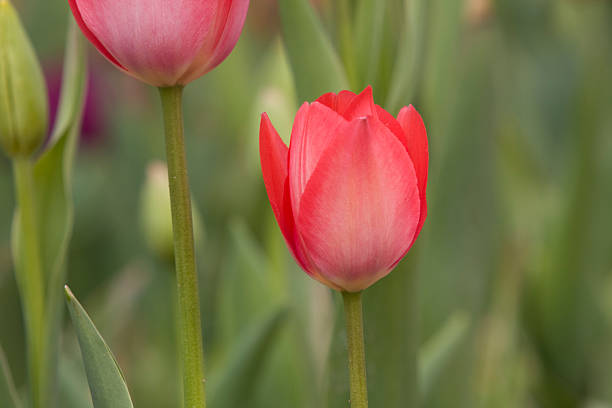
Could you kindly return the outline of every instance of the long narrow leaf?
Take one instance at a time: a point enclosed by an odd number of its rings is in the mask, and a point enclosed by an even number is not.
[[[21,408],[22,406],[16,391],[10,370],[3,351],[0,346],[0,407],[13,408]]]
[[[92,408],[92,402],[87,383],[86,376],[80,362],[75,358],[71,358],[66,356],[60,360],[59,369],[59,380],[58,378],[60,400],[62,403],[62,408]]]
[[[50,286],[48,290],[61,293],[61,283],[65,279],[57,276],[62,271],[73,222],[73,204],[71,198],[72,165],[81,122],[81,116],[86,84],[86,68],[84,44],[75,24],[71,24],[67,43],[62,90],[57,123],[45,151],[37,161],[34,168],[34,180],[37,197],[39,228],[41,235],[42,264]]]
[[[404,261],[388,276],[376,285],[366,291],[364,295],[364,310],[367,364],[368,372],[372,374],[368,380],[371,405],[389,408],[400,408],[417,406],[418,398],[417,355],[418,340],[417,297],[417,264],[416,260],[418,247],[415,247]]]
[[[253,323],[247,334],[239,340],[239,342],[233,350],[231,357],[220,373],[216,374],[210,385],[210,392],[212,399],[211,406],[222,407],[243,406],[248,405],[249,396],[258,378],[258,372],[270,351],[274,349],[280,330],[287,319],[287,311],[285,307],[279,306],[261,321]]]
[[[416,92],[424,61],[424,55],[426,37],[425,32],[427,28],[428,7],[429,7],[427,0],[404,0],[405,14],[404,25],[399,44],[398,54],[393,72],[389,97],[388,96],[387,108],[394,112],[398,110],[401,106],[410,103]]]
[[[409,254],[408,259],[388,276],[364,292],[364,327],[368,390],[368,398],[372,407],[401,408],[417,406],[418,395],[417,380],[417,316],[415,304],[416,276],[414,254]],[[349,395],[349,380],[344,313],[341,302],[337,302],[336,325],[329,360],[328,370],[329,374],[327,396],[327,407],[347,406]]]
[[[455,312],[432,338],[422,346],[419,355],[419,387],[423,401],[427,401],[430,394],[434,388],[434,386],[457,349],[468,333],[470,320],[468,315],[464,312]]]
[[[57,121],[51,137],[44,149],[33,165],[33,182],[34,198],[43,280],[40,301],[44,303],[44,332],[43,336],[45,350],[41,368],[44,381],[42,393],[47,399],[51,398],[57,377],[58,334],[61,318],[61,310],[62,286],[64,281],[66,255],[73,225],[73,207],[71,189],[72,165],[80,129],[82,108],[86,83],[86,63],[84,43],[76,25],[73,21],[68,30],[65,55],[62,89]],[[24,264],[20,241],[24,238],[16,208],[13,227],[12,244],[18,280]],[[55,407],[55,401],[47,400],[49,407]]]
[[[66,270],[66,258],[73,227],[72,174],[72,167],[80,131],[86,84],[86,54],[84,42],[75,22],[70,18],[71,22],[68,30],[64,63],[61,95],[56,124],[50,141],[45,150],[34,165],[33,178],[37,199],[37,219],[39,223],[42,263],[46,281],[46,329],[48,345],[48,373],[51,387],[56,386],[57,370],[58,343],[62,314],[62,286],[65,280]]]
[[[282,23],[284,41],[292,68],[297,91],[297,95],[300,102],[313,100],[324,93],[347,88],[348,82],[339,58],[332,46],[328,37],[324,31],[308,0],[280,0],[279,4]]]
[[[386,2],[382,2],[378,0],[360,0],[357,11],[355,29],[355,37],[358,79],[359,86],[360,90],[367,85],[375,85],[374,82],[377,76],[380,63],[381,44],[383,37],[383,26],[385,18]]]
[[[65,292],[68,306],[72,320],[79,342],[94,406],[96,408],[132,408],[133,406],[123,375],[112,353],[84,309],[66,285]]]

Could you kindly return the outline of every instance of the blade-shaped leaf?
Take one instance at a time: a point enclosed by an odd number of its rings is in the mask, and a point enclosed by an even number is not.
[[[58,333],[61,319],[61,296],[65,273],[65,259],[72,230],[73,216],[73,207],[71,189],[71,176],[73,159],[80,129],[82,108],[86,84],[86,65],[84,41],[73,20],[67,35],[62,88],[58,117],[52,136],[42,152],[32,165],[32,185],[35,196],[34,200],[42,276],[43,281],[38,300],[43,303],[44,317],[41,321],[44,345],[43,361],[40,362],[43,379],[40,392],[50,408],[56,405],[52,398],[56,379]],[[17,214],[20,209],[16,208],[13,227],[12,244],[18,283],[23,282],[26,275],[24,259],[30,255],[23,253],[21,241],[24,236]]]
[[[417,294],[417,263],[418,247],[414,247],[405,260],[388,276],[366,291],[364,295],[364,314],[367,368],[371,375],[368,379],[371,405],[389,408],[417,407],[418,384],[417,375],[418,317],[416,304]]]
[[[57,112],[55,124],[51,136],[50,140],[45,147],[46,151],[50,150],[62,137],[64,137],[79,119],[83,103],[84,92],[86,84],[85,80],[86,74],[86,54],[84,41],[81,34],[72,18],[70,20],[65,52],[63,69],[61,95],[60,101]]]
[[[124,377],[112,353],[84,309],[66,285],[65,293],[70,314],[79,342],[94,406],[96,408],[132,408],[133,406]]]
[[[386,2],[381,2],[378,0],[360,0],[357,10],[355,29],[356,29],[355,35],[356,53],[359,90],[367,85],[373,85],[377,75],[380,63],[380,57],[381,45],[383,34],[383,26],[385,14]]]
[[[62,408],[91,408],[92,404],[91,397],[88,388],[86,377],[81,362],[75,358],[71,358],[67,356],[63,356],[59,362],[59,380],[58,378],[60,400],[62,403]]]
[[[212,400],[211,406],[222,407],[243,406],[248,405],[249,396],[258,379],[258,373],[269,352],[273,349],[283,324],[287,319],[288,312],[286,307],[280,306],[262,320],[255,322],[245,335],[241,338],[236,346],[232,348],[232,353],[229,360],[220,371],[212,377],[209,390]]]
[[[348,85],[345,73],[339,58],[321,24],[314,12],[308,0],[280,0],[279,4],[283,30],[284,41],[291,65],[299,101],[310,101],[327,92],[346,89]]]
[[[43,269],[48,280],[49,291],[61,294],[65,256],[72,228],[73,210],[71,183],[72,167],[81,121],[82,106],[86,87],[86,68],[84,44],[74,22],[69,30],[64,67],[64,73],[58,119],[50,141],[45,150],[36,162],[34,168],[34,177],[41,244]]]
[[[364,292],[363,302],[365,347],[367,368],[368,398],[371,406],[390,408],[401,408],[417,406],[418,397],[417,378],[417,350],[418,340],[417,331],[415,254],[411,252],[406,259],[388,276]],[[349,376],[344,314],[341,302],[337,302],[337,315],[335,333],[329,360],[328,407],[347,406],[349,395]]]
[[[75,22],[71,19],[66,45],[61,96],[56,124],[50,141],[45,150],[34,165],[33,180],[37,197],[37,208],[43,272],[46,279],[46,300],[48,352],[48,366],[51,388],[56,378],[58,340],[62,314],[62,286],[65,280],[66,270],[65,262],[73,227],[72,174],[73,162],[80,131],[86,84],[86,58],[85,43]]]
[[[404,105],[409,104],[415,94],[419,78],[422,71],[425,47],[428,11],[429,6],[427,0],[404,0],[405,13],[404,26],[399,43],[398,54],[393,72],[389,97],[388,96],[387,108],[394,112]]]
[[[469,316],[464,312],[455,312],[435,335],[422,346],[419,355],[419,387],[423,401],[426,401],[440,375],[458,347],[467,335],[470,321]]]
[[[2,348],[0,346],[0,407],[13,408],[21,408],[22,406],[16,391],[10,370]]]

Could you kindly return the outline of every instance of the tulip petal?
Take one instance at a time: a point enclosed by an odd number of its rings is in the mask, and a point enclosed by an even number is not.
[[[97,39],[107,52],[131,74],[153,85],[160,86],[175,85],[182,74],[188,69],[204,42],[215,27],[215,23],[220,12],[219,7],[205,4],[200,0],[150,0],[145,2],[141,0],[72,0],[76,6],[86,29]]]
[[[429,156],[428,149],[428,143],[425,125],[420,115],[411,104],[407,107],[402,108],[398,116],[398,121],[404,132],[406,141],[405,146],[414,164],[418,181],[421,204],[421,215],[414,239],[418,236],[424,223],[427,213],[426,190],[427,184]]]
[[[74,17],[78,25],[84,34],[89,40],[98,50],[101,54],[105,56],[109,61],[118,67],[124,70],[125,69],[110,53],[104,46],[100,41],[89,29],[83,20],[79,9],[77,5],[77,0],[68,0],[69,5],[72,11]]]
[[[408,151],[408,141],[403,129],[397,119],[380,106],[376,105],[375,110],[377,118],[392,132],[405,147]]]
[[[261,118],[260,129],[260,157],[264,181],[270,202],[277,219],[281,219],[280,215],[283,205],[285,182],[287,178],[287,165],[288,149],[273,126],[267,114],[263,113]]]
[[[267,114],[263,113],[260,126],[260,158],[264,182],[272,209],[285,239],[292,254],[300,266],[308,272],[309,267],[298,240],[296,236],[295,224],[291,208],[291,204],[289,190],[289,184],[287,178],[287,167],[288,149],[285,145],[270,121]]]
[[[336,135],[335,129],[346,122],[344,118],[321,103],[315,102],[310,105],[306,103],[299,109],[294,122],[289,150],[289,162],[288,166],[293,213],[296,218],[300,207],[300,199],[305,187],[323,152]]]
[[[373,91],[371,86],[367,86],[362,92],[351,100],[349,105],[343,110],[339,111],[340,114],[344,116],[347,120],[351,120],[356,118],[375,115],[375,106],[373,96]]]
[[[380,121],[367,117],[357,119],[338,128],[338,135],[329,145],[321,157],[302,196],[299,214],[297,218],[297,229],[303,241],[310,261],[322,276],[347,291],[358,291],[366,288],[387,274],[412,243],[419,218],[420,206],[416,175],[412,161],[401,143]]]
[[[323,104],[338,113],[342,114],[348,107],[351,103],[357,96],[356,94],[350,91],[344,90],[337,94],[331,92],[323,95],[315,101]]]
[[[199,51],[190,68],[181,78],[180,83],[186,84],[206,73],[212,70],[228,57],[238,41],[245,22],[249,5],[249,0],[223,0],[224,8],[227,8],[214,36],[209,36],[213,41],[206,41]]]

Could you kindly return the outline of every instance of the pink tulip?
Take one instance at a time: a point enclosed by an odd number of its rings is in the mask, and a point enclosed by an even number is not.
[[[348,91],[325,94],[311,104],[305,103],[299,110],[294,121],[289,149],[283,143],[266,114],[262,115],[260,131],[260,153],[264,181],[272,208],[289,248],[299,265],[312,277],[334,289],[352,292],[361,291],[388,274],[409,250],[419,233],[426,217],[427,208],[425,195],[428,166],[428,148],[426,132],[422,119],[412,106],[403,108],[396,119],[373,101],[372,90],[370,86],[358,95]]]
[[[73,14],[79,26],[85,35],[102,54],[115,65],[129,74],[145,82],[155,86],[165,86],[184,85],[212,70],[228,56],[237,42],[243,27],[250,0],[68,0]]]

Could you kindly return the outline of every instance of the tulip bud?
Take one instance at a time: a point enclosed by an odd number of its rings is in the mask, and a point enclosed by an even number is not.
[[[75,19],[84,34],[100,53],[116,66],[137,79],[155,86],[162,87],[185,85],[210,71],[222,62],[231,52],[238,40],[246,18],[249,0],[106,0],[68,0],[71,9]]]
[[[334,289],[351,292],[361,291],[388,274],[406,254],[416,239],[423,225],[427,210],[425,191],[427,179],[428,155],[426,131],[421,117],[412,106],[403,108],[396,119],[374,102],[370,86],[360,96],[348,91],[324,95],[311,104],[305,103],[297,113],[292,130],[290,148],[286,147],[266,115],[262,117],[260,132],[260,151],[263,176],[270,203],[289,248],[299,265],[312,277]]]
[[[169,263],[173,262],[174,248],[171,207],[167,169],[163,162],[154,162],[147,168],[147,177],[141,195],[141,222],[147,245],[151,251],[157,255],[160,259]],[[194,234],[196,243],[200,242],[203,237],[203,230],[199,214],[194,206],[192,206],[194,229]]]
[[[48,120],[48,106],[45,83],[43,77],[42,71],[32,46],[22,26],[15,10],[8,0],[0,0],[0,145],[10,157],[29,157],[40,147],[46,136]]]

